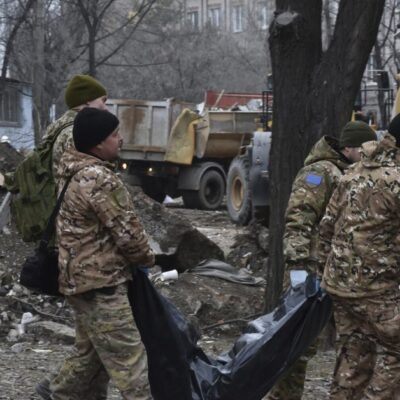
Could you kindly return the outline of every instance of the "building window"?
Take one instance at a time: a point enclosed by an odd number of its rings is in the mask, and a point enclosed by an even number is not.
[[[221,10],[218,6],[218,8],[213,7],[215,8],[210,8],[208,11],[208,19],[211,26],[216,27],[220,27],[220,24]]]
[[[0,93],[0,122],[3,126],[4,124],[11,125],[18,124],[19,120],[18,115],[18,93],[16,88],[5,88],[3,92],[4,93]]]
[[[187,13],[188,19],[188,21],[192,29],[193,29],[197,30],[199,27],[199,15],[198,11],[191,11]]]
[[[233,32],[242,32],[243,30],[243,7],[242,5],[238,5],[233,7],[232,12],[232,28]]]
[[[266,5],[265,4],[261,4],[260,7],[259,22],[260,20],[260,29],[265,30],[268,28],[268,10]]]

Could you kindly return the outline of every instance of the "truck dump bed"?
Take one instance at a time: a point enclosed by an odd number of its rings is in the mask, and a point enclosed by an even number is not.
[[[119,99],[109,99],[107,102],[108,109],[120,119],[120,132],[124,141],[121,152],[122,159],[163,161],[172,125],[184,108],[191,108],[195,105],[170,99],[163,101],[145,101],[129,99],[117,100]]]
[[[257,122],[260,118],[261,112],[243,111],[207,111],[202,119],[198,123],[196,131],[196,158],[232,158],[237,155],[241,146],[248,144],[253,135],[257,127]]]
[[[123,100],[110,99],[107,103],[110,111],[117,115],[120,120],[120,133],[124,140],[121,152],[121,158],[127,160],[165,161],[166,151],[174,147],[174,135],[171,131],[177,118],[185,108],[195,109],[194,104],[187,103],[174,100],[159,101]],[[232,158],[237,155],[241,146],[248,144],[254,132],[257,128],[257,122],[260,118],[262,112],[250,111],[210,111],[206,110],[205,114],[198,120],[195,132],[193,155],[199,159],[208,158]]]

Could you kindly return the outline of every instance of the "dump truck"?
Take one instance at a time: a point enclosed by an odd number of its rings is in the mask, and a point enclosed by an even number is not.
[[[268,161],[271,138],[270,132],[260,131],[261,111],[246,111],[223,109],[215,109],[218,103],[212,99],[213,107],[206,103],[201,115],[196,110],[196,105],[171,99],[160,101],[146,101],[131,99],[108,99],[108,109],[120,118],[120,133],[123,138],[123,144],[121,150],[121,167],[125,172],[131,184],[140,185],[145,193],[154,199],[161,202],[168,195],[173,198],[182,196],[185,207],[209,210],[219,209],[225,196],[228,211],[232,220],[239,224],[246,224],[253,215],[262,215],[268,208]],[[232,97],[235,107],[239,106],[237,97]],[[225,96],[219,98],[218,102],[227,101]]]

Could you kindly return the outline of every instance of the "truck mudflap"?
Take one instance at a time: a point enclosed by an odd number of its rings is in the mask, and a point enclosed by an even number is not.
[[[257,208],[263,208],[268,207],[270,203],[269,188],[268,182],[269,178],[269,174],[268,172],[271,143],[271,139],[272,135],[271,132],[257,132],[254,133],[252,149],[251,150],[251,164],[249,176],[250,178],[250,186],[253,212],[253,216]]]
[[[328,294],[319,288],[319,281],[315,275],[309,275],[305,281],[289,289],[281,299],[275,310],[250,322],[244,332],[233,345],[230,351],[214,358],[205,354],[197,344],[199,337],[193,327],[176,308],[176,307],[159,293],[150,282],[144,272],[136,269],[133,281],[129,282],[129,299],[131,303],[135,320],[147,352],[148,362],[148,374],[152,395],[155,400],[259,400],[269,391],[278,380],[293,364],[316,338],[329,320],[332,312],[332,302]]]

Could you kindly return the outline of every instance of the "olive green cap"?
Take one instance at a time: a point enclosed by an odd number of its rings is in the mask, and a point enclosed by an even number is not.
[[[340,135],[339,144],[340,148],[351,147],[355,148],[360,147],[363,143],[368,141],[377,140],[376,132],[366,123],[362,121],[351,121],[346,124],[342,130]]]
[[[88,75],[75,75],[69,82],[66,88],[65,93],[65,102],[69,109],[85,104],[86,102],[94,100],[98,98],[106,95],[106,90],[101,83],[94,78]]]

